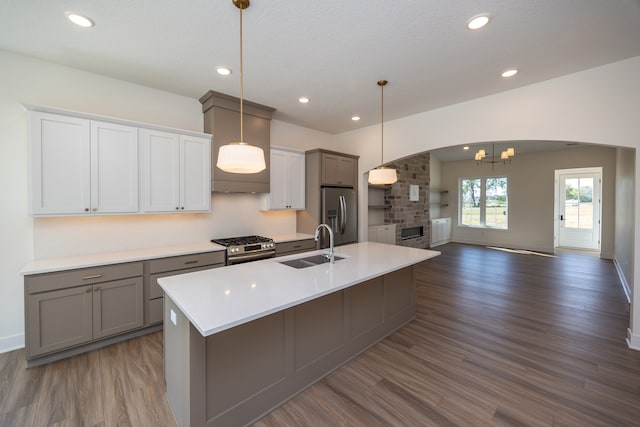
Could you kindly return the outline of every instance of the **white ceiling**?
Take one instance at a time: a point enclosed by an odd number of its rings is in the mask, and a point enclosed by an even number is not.
[[[392,119],[507,90],[573,72],[640,55],[640,0],[295,0],[253,0],[244,14],[245,99],[277,108],[275,118],[333,134],[380,122],[380,91],[376,80],[389,79],[385,92],[385,120]],[[211,89],[239,97],[239,10],[228,0],[0,0],[0,48],[195,98]],[[88,15],[97,23],[93,29],[79,29],[64,19],[66,10]],[[468,18],[482,12],[490,13],[493,19],[486,28],[473,32],[464,27]],[[217,75],[214,69],[222,64],[235,70],[227,79]],[[501,71],[511,67],[520,68],[520,73],[509,79],[500,78]],[[303,94],[312,100],[304,106],[296,101]],[[350,119],[354,113],[363,117],[358,123]]]

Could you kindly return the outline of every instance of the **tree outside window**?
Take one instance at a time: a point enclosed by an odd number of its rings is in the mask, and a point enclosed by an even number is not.
[[[464,226],[496,228],[508,229],[508,210],[507,177],[489,177],[487,178],[466,178],[460,180],[460,194],[461,196],[459,216],[459,223]]]

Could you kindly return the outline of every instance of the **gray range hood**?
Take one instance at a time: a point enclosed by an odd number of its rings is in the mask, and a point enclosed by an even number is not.
[[[258,173],[252,174],[236,174],[223,171],[216,166],[219,147],[233,141],[239,141],[240,135],[240,129],[239,98],[213,91],[209,91],[199,99],[203,107],[204,121],[204,131],[213,135],[211,154],[212,158],[212,179],[211,186],[212,192],[219,192],[266,193],[270,191],[270,123],[274,109],[270,107],[243,100],[244,120],[244,142],[263,148],[265,155],[266,169]]]

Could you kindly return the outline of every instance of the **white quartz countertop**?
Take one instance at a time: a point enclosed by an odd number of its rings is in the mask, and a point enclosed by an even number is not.
[[[326,264],[300,269],[281,264],[280,262],[326,252],[321,250],[258,261],[163,278],[157,280],[162,288],[203,336],[207,336],[296,305],[437,256],[441,252],[368,242],[336,247],[336,255],[347,257],[332,264]]]
[[[34,260],[25,265],[19,273],[23,275],[30,275],[60,271],[72,269],[92,267],[104,265],[138,261],[151,259],[225,250],[225,247],[209,242],[160,247],[86,255],[43,259]]]

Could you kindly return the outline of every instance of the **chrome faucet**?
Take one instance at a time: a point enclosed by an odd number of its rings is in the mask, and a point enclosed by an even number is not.
[[[334,235],[332,230],[328,225],[323,223],[318,226],[315,232],[314,241],[318,241],[321,228],[323,227],[327,229],[329,233],[330,237],[330,250],[329,252],[324,254],[327,258],[332,264],[335,263],[334,250]]]

